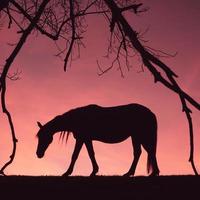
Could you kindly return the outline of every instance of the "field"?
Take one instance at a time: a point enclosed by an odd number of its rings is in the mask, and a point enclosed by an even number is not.
[[[146,199],[153,200],[157,199],[161,200],[166,199],[172,200],[186,199],[190,200],[195,199],[200,199],[200,176],[170,176],[148,177],[134,177],[128,178],[117,176],[109,176],[85,177],[71,177],[65,178],[53,176],[43,176],[39,177],[23,176],[8,176],[6,177],[0,177],[0,199],[37,199],[46,199],[44,200],[53,199],[82,199],[86,200],[91,199],[95,200],[100,199],[104,200],[107,199]]]

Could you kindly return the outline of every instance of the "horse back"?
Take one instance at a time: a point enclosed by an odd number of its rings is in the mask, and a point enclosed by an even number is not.
[[[96,105],[90,105],[73,110],[74,117],[76,122],[75,123],[75,128],[74,132],[80,133],[84,137],[91,137],[89,138],[99,140],[105,142],[113,143],[122,141],[131,136],[136,136],[139,132],[143,132],[149,129],[153,126],[156,126],[156,122],[155,115],[147,108],[141,105],[137,104],[127,104],[129,105],[124,105],[112,107],[103,107]]]

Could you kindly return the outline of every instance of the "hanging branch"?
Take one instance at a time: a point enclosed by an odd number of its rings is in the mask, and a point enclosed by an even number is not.
[[[14,60],[23,46],[26,40],[30,34],[33,29],[35,28],[35,24],[39,21],[40,17],[44,10],[46,6],[50,0],[43,0],[38,10],[38,11],[32,21],[27,28],[23,31],[22,35],[13,51],[10,55],[8,59],[7,58],[6,63],[3,68],[0,79],[0,88],[1,98],[1,102],[3,113],[5,113],[8,119],[8,120],[10,127],[12,137],[13,147],[12,153],[10,156],[10,160],[8,160],[0,170],[0,174],[5,175],[4,172],[4,171],[13,161],[15,156],[17,144],[17,140],[13,122],[12,117],[8,109],[7,110],[6,99],[6,77],[8,76],[8,72]]]
[[[72,0],[64,2],[60,0],[49,2],[53,4],[49,4],[47,11],[45,11],[37,24],[35,24],[35,30],[54,41],[59,41],[63,40],[60,44],[67,44],[64,48],[59,46],[56,42],[56,46],[59,52],[57,54],[61,59],[64,54],[63,62],[64,60],[64,71],[66,71],[67,65],[72,59],[73,50],[77,50],[79,56],[80,52],[80,46],[85,46],[82,42],[82,34],[87,30],[85,30],[88,25],[84,26],[85,16],[103,14],[111,11],[107,10],[98,8],[99,10],[94,11],[94,10],[88,11],[93,7],[99,2],[97,0],[89,1],[86,3],[77,1],[77,0],[72,1]],[[22,5],[14,0],[9,0],[12,4],[23,16],[25,20],[31,23],[33,19],[32,18],[32,8],[28,9],[26,6],[22,7]],[[21,29],[19,21],[14,21],[17,26]],[[14,17],[11,16],[11,19],[14,20]]]
[[[63,1],[59,1],[60,4],[65,12],[64,12],[63,16],[57,18],[61,19],[58,23],[55,13],[51,9],[57,8],[53,5],[49,3],[53,2],[49,0],[43,0],[39,6],[37,1],[32,7],[31,2],[24,4],[22,2],[18,2],[14,0],[2,0],[0,3],[0,12],[6,13],[9,23],[9,29],[14,23],[20,30],[16,33],[22,34],[17,44],[13,45],[15,47],[6,61],[4,65],[0,74],[0,90],[2,111],[6,114],[10,128],[12,139],[13,145],[12,152],[9,159],[0,170],[0,174],[5,175],[4,170],[13,162],[16,152],[17,144],[17,140],[14,126],[12,116],[7,107],[6,100],[7,78],[14,80],[18,79],[15,73],[13,75],[9,74],[9,70],[13,62],[23,46],[26,40],[30,34],[34,29],[39,31],[42,34],[53,40],[57,40],[60,38],[66,39],[65,34],[67,35],[71,27],[68,27],[68,22],[72,20],[72,36],[73,40],[78,39],[79,41],[82,37],[75,36],[75,17],[81,17],[85,15],[90,15],[98,13],[96,12],[86,12],[97,0],[87,4],[85,8],[81,10],[79,8],[75,15],[74,12],[73,1],[70,1],[71,6],[70,9],[70,17],[66,18],[67,11],[68,7],[63,4]],[[47,10],[46,8],[47,4],[49,4]],[[104,11],[100,11],[99,13],[104,13]],[[58,29],[55,32],[55,27]],[[70,49],[69,54],[72,53]],[[56,18],[52,18],[53,15]],[[57,21],[51,21],[55,19]],[[50,12],[52,15],[49,16]],[[81,28],[81,22],[80,25]]]
[[[190,151],[189,162],[191,162],[192,168],[196,176],[198,173],[195,166],[194,159],[194,151],[193,130],[193,126],[191,114],[191,111],[188,107],[186,101],[187,101],[193,106],[197,109],[200,110],[200,104],[197,102],[180,88],[180,87],[174,78],[178,77],[170,68],[157,58],[145,49],[145,48],[138,39],[137,34],[129,24],[122,14],[121,10],[115,2],[116,1],[110,0],[104,0],[104,1],[110,9],[112,13],[113,16],[115,16],[115,21],[121,24],[122,27],[125,35],[128,37],[134,49],[136,49],[139,53],[141,57],[144,64],[154,76],[155,82],[160,82],[165,86],[179,95],[182,105],[182,111],[185,112],[188,122],[189,126],[190,140]],[[164,71],[167,76],[168,80],[164,78],[163,77],[160,72],[155,67],[159,68]],[[142,4],[136,8],[138,9]]]
[[[76,32],[75,20],[74,11],[74,5],[73,0],[69,0],[70,4],[70,11],[71,27],[71,41],[69,43],[69,47],[64,60],[64,71],[66,71],[68,61],[72,51],[76,37],[75,38]]]

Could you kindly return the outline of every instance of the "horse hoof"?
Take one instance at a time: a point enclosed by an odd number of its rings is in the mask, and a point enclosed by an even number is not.
[[[156,173],[154,172],[150,174],[149,177],[154,177],[159,176],[159,173]]]
[[[60,176],[62,177],[66,178],[64,177],[69,177],[69,175],[63,174]]]
[[[96,171],[94,174],[93,171],[90,175],[90,177],[95,177],[96,175]]]
[[[125,173],[124,175],[123,173],[123,177],[130,177],[132,175],[129,173]]]
[[[69,177],[70,175],[70,173],[65,172],[67,173],[62,174],[62,177]]]

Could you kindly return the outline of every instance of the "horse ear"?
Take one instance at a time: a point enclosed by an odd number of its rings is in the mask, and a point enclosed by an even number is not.
[[[44,127],[43,126],[40,122],[37,122],[37,124],[39,127],[40,128]]]

